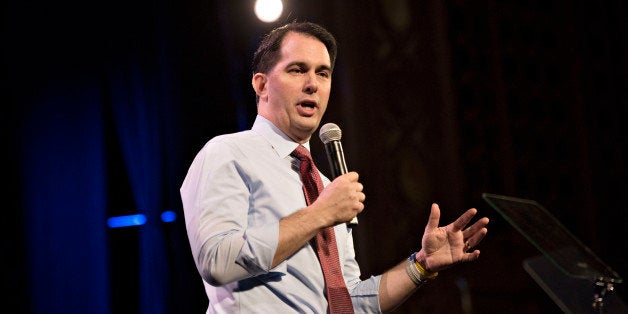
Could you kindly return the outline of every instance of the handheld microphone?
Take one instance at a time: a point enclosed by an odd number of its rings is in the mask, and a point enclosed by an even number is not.
[[[342,135],[341,129],[334,123],[327,123],[320,128],[319,136],[324,145],[330,167],[332,180],[339,176],[348,173],[343,150],[340,140]],[[358,220],[356,216],[349,222],[346,223],[350,226],[354,226],[358,224]]]

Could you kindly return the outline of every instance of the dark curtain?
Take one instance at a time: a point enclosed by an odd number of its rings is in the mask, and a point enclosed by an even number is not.
[[[167,94],[167,86],[160,86],[159,76],[152,73],[145,73],[133,63],[127,71],[115,71],[111,81],[112,104],[114,113],[116,131],[118,135],[131,189],[137,212],[146,216],[146,224],[139,227],[139,274],[140,308],[142,313],[165,313],[168,297],[166,289],[169,285],[167,273],[168,269],[165,246],[164,230],[159,215],[167,209],[164,205],[164,196],[165,161],[168,160],[163,133],[168,131],[164,124],[171,101]]]
[[[20,309],[29,309],[33,313],[109,313],[108,249],[105,226],[106,217],[105,164],[101,115],[102,102],[98,81],[87,80],[80,82],[60,82],[41,87],[35,98],[20,103],[27,108],[21,128],[19,159],[22,188],[22,206],[12,210],[23,210],[25,219],[18,231],[26,236],[27,277],[14,278],[18,283],[27,282],[29,301],[15,305]],[[24,275],[17,273],[10,276]]]
[[[22,271],[9,274],[4,282],[18,296],[6,304],[12,313],[102,313],[119,312],[166,313],[175,294],[170,294],[172,265],[180,264],[179,258],[168,257],[173,237],[181,237],[181,231],[172,226],[182,223],[182,215],[170,224],[161,221],[160,214],[168,209],[180,214],[177,191],[178,182],[177,145],[172,144],[178,116],[171,110],[174,106],[168,48],[168,22],[157,18],[159,10],[165,10],[160,2],[80,4],[72,1],[49,3],[9,1],[3,31],[8,40],[3,55],[3,64],[8,84],[3,87],[9,105],[4,126],[10,131],[11,159],[15,163],[10,182],[18,185],[12,204],[17,224],[7,231],[16,242],[25,239],[23,249],[17,244],[2,245],[14,249],[10,264]],[[116,235],[124,231],[107,230],[108,217],[125,214],[143,214],[148,219],[144,225],[127,228],[136,229],[136,234],[120,241]],[[117,304],[126,298],[117,296],[126,286],[138,286],[130,304]],[[133,241],[138,253],[134,255],[112,254]],[[187,253],[188,247],[175,248]],[[111,161],[122,160],[120,164]]]

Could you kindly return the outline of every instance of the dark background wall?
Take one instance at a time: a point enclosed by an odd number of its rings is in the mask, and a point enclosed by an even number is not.
[[[350,169],[360,172],[368,198],[355,235],[358,256],[364,277],[381,273],[417,249],[432,201],[441,204],[443,225],[471,206],[492,219],[480,260],[448,270],[406,302],[398,312],[463,313],[547,313],[561,311],[522,267],[523,260],[541,253],[480,197],[487,192],[537,200],[586,246],[623,277],[628,273],[625,256],[628,246],[625,233],[626,151],[626,38],[625,5],[619,1],[588,3],[528,1],[285,1],[285,13],[277,24],[263,24],[254,18],[251,1],[185,1],[27,2],[10,0],[3,5],[2,139],[6,146],[5,212],[2,231],[4,309],[11,313],[204,313],[207,301],[189,251],[178,189],[195,154],[210,137],[249,128],[255,116],[254,94],[250,86],[250,58],[262,34],[292,19],[320,22],[336,34],[340,47],[330,105],[324,122],[336,122],[343,130],[343,144]],[[118,229],[107,228],[108,217],[138,213],[146,215],[145,225]],[[321,169],[327,171],[324,151],[316,137],[311,142]],[[173,223],[159,219],[164,210],[179,214]],[[626,287],[618,283],[616,293],[626,299]]]

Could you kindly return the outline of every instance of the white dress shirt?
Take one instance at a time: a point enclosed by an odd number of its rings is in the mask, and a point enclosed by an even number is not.
[[[210,140],[196,156],[180,189],[189,241],[197,268],[202,278],[209,301],[208,313],[327,313],[327,303],[324,293],[324,279],[316,253],[311,244],[306,244],[278,266],[270,268],[278,244],[280,219],[306,207],[306,203],[299,174],[299,161],[290,155],[298,144],[290,139],[265,118],[258,115],[251,130],[218,136]],[[362,282],[353,246],[352,230],[342,223],[334,227],[343,273],[356,313],[379,313],[378,288],[381,276],[373,276]],[[330,181],[321,173],[323,184],[327,185]],[[309,142],[303,146],[309,149]]]

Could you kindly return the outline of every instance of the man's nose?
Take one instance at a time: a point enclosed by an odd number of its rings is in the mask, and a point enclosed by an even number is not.
[[[304,92],[309,94],[314,93],[317,91],[318,87],[318,83],[316,73],[308,73],[304,86]]]

